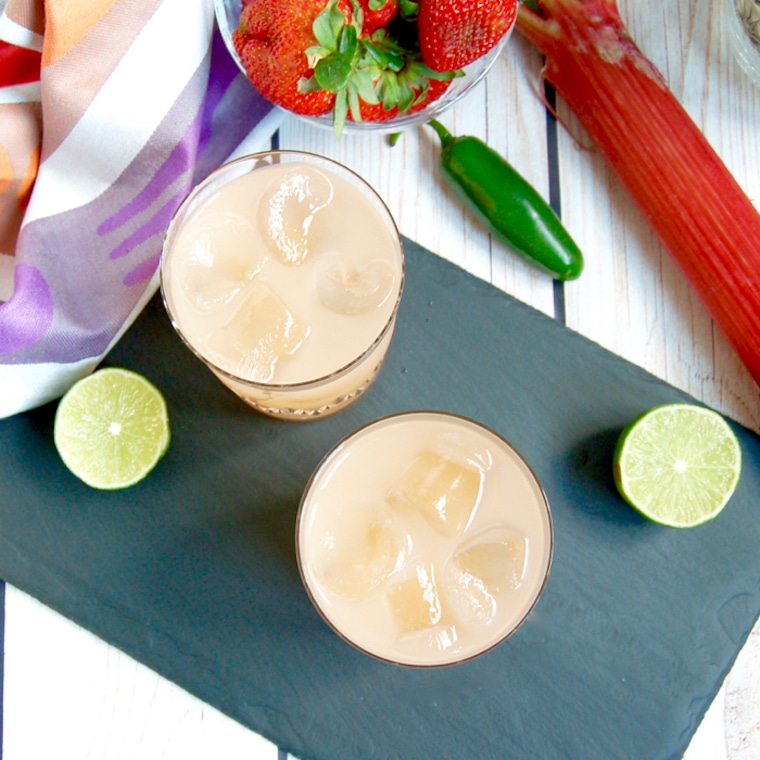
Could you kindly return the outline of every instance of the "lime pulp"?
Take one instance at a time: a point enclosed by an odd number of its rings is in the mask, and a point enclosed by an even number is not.
[[[165,401],[160,391],[144,377],[134,372],[119,368],[103,368],[80,380],[69,389],[58,405],[54,425],[54,443],[63,461],[70,471],[91,487],[102,489],[116,489],[128,487],[142,480],[156,465],[168,448],[170,440],[169,418]]]
[[[735,491],[741,475],[742,457],[740,445],[732,429],[720,414],[695,404],[676,403],[659,406],[649,410],[628,425],[619,437],[613,457],[613,472],[618,491],[627,502],[646,517],[663,525],[682,528],[698,526],[714,518],[720,513]]]

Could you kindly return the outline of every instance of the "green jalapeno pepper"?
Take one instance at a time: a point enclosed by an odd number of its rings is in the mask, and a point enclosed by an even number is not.
[[[489,231],[493,236],[513,251],[560,281],[577,278],[583,269],[583,255],[554,212],[535,189],[507,162],[496,152],[479,139],[471,136],[454,137],[438,121],[432,120],[428,123],[434,128],[440,138],[442,146],[440,164],[443,177],[459,200]]]

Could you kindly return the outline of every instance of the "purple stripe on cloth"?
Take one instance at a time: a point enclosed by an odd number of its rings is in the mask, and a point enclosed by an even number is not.
[[[128,203],[98,226],[97,231],[99,235],[105,235],[121,226],[155,202],[169,185],[193,167],[192,154],[199,129],[200,115],[199,115],[156,173],[139,193]],[[120,254],[112,252],[111,258],[117,258]]]
[[[175,210],[189,189],[189,182],[183,186],[182,190],[171,198],[144,224],[126,238],[115,248],[109,254],[109,258],[113,260],[128,254],[138,245],[149,239],[153,236],[162,233],[166,230]]]
[[[145,186],[131,201],[101,223],[97,229],[98,234],[105,235],[121,226],[155,202],[165,190],[184,173],[193,168],[199,156],[203,154],[210,142],[213,133],[212,126],[214,114],[225,94],[239,72],[226,49],[224,42],[217,30],[212,38],[211,51],[211,63],[205,97],[198,112],[179,142],[162,165]],[[121,254],[112,253],[110,257],[114,258]]]
[[[4,303],[0,304],[0,354],[17,351],[38,341],[44,334],[52,322],[54,305],[52,295],[47,282],[41,272],[36,267],[18,261],[14,273],[14,292],[12,297]]]
[[[223,39],[216,26],[212,37],[211,56],[211,61],[207,91],[204,103],[202,125],[200,133],[198,155],[203,154],[211,139],[213,116],[228,89],[235,79],[239,71],[230,56]]]
[[[212,139],[199,150],[195,172],[194,183],[199,182],[229,157],[229,151],[225,151],[225,141],[219,139],[222,134],[237,146],[257,124],[263,120],[274,107],[255,88],[239,68],[229,53],[219,30],[215,25],[211,51],[211,65],[207,97],[210,108],[206,112],[210,118],[207,122],[204,118],[204,134],[200,137],[204,141],[206,126],[211,130]]]
[[[126,275],[123,280],[123,284],[128,287],[142,283],[150,279],[155,272],[161,257],[161,253],[159,252],[152,255],[143,261]]]

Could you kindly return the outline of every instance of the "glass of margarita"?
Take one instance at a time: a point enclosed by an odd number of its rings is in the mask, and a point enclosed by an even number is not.
[[[223,165],[195,188],[179,207],[168,229],[161,262],[161,290],[170,319],[182,339],[225,385],[258,411],[283,419],[306,420],[337,411],[358,397],[371,384],[380,369],[393,332],[404,281],[404,254],[399,232],[385,203],[364,180],[347,168],[322,156],[296,151],[271,151],[246,156]]]
[[[299,569],[308,595],[325,620],[339,635],[365,653],[398,665],[425,667],[448,665],[468,660],[496,646],[512,634],[532,611],[547,581],[553,550],[553,529],[549,505],[537,477],[521,455],[501,436],[479,423],[454,414],[437,412],[406,412],[382,418],[355,431],[336,446],[320,463],[304,491],[297,518],[296,543]]]

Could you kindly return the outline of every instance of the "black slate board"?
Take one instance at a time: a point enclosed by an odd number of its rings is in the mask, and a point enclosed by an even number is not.
[[[170,408],[174,440],[166,457],[146,481],[124,492],[102,493],[83,486],[63,468],[51,443],[55,403],[0,422],[0,576],[301,758],[325,760],[516,758],[663,758],[681,755],[760,612],[760,519],[760,440],[736,424],[746,463],[736,497],[714,522],[688,532],[663,528],[644,521],[617,497],[610,475],[611,450],[621,427],[646,407],[689,397],[407,240],[407,283],[395,339],[379,379],[363,398],[336,416],[305,424],[281,422],[256,415],[218,384],[175,337],[156,297],[111,354],[107,363],[137,369],[163,389]],[[509,641],[475,661],[451,668],[419,671],[382,664],[355,651],[326,628],[302,589],[294,559],[294,520],[300,494],[313,468],[332,445],[363,422],[404,409],[448,409],[484,422],[511,440],[537,470],[552,506],[556,535],[554,563],[545,594],[530,619]]]

